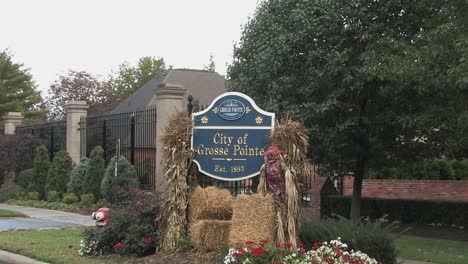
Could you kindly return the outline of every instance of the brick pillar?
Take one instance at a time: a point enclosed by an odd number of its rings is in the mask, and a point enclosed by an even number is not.
[[[163,167],[161,163],[162,157],[162,148],[163,150],[161,139],[163,135],[164,130],[167,126],[169,121],[170,116],[177,111],[182,111],[184,108],[184,103],[183,101],[184,95],[187,90],[182,87],[183,86],[177,85],[164,83],[155,89],[156,101],[156,112],[157,116],[156,127],[156,176],[155,183],[157,191],[162,193],[165,188],[165,184],[163,172]]]
[[[7,135],[14,135],[16,127],[22,123],[23,117],[21,113],[19,112],[8,112],[3,116],[4,128],[4,134]]]
[[[81,148],[80,139],[80,118],[87,115],[87,110],[89,107],[85,101],[68,101],[65,107],[66,111],[66,120],[67,124],[66,135],[66,149],[72,160],[76,164],[78,164],[80,160],[80,146]]]

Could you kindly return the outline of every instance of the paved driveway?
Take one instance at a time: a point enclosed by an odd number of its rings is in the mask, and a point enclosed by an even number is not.
[[[0,218],[0,231],[14,230],[19,229],[33,229],[56,228],[83,226],[95,226],[95,220],[92,220],[90,216],[53,210],[19,206],[4,204],[0,204],[0,209],[3,209],[20,212],[28,216],[27,218],[22,217]]]

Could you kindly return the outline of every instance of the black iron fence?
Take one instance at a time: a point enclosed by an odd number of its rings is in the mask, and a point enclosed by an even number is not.
[[[149,110],[112,114],[107,114],[92,116],[82,117],[80,123],[81,147],[81,156],[89,156],[92,149],[96,146],[101,146],[104,151],[104,158],[107,165],[113,156],[115,156],[117,151],[128,159],[135,167],[141,186],[145,188],[155,188],[156,159],[156,109],[147,109]]]
[[[39,140],[40,144],[44,144],[47,148],[49,153],[50,160],[52,160],[56,152],[62,150],[66,150],[66,123],[65,119],[60,121],[51,121],[36,123],[23,124],[16,127],[15,133],[19,135],[24,135],[29,134],[33,136]]]

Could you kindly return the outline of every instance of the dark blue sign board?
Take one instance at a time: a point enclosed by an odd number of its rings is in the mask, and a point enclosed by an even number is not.
[[[192,137],[192,148],[195,152],[194,161],[197,165],[200,172],[217,179],[230,181],[246,179],[258,175],[261,167],[264,162],[263,154],[267,147],[267,138],[274,126],[275,118],[275,114],[261,110],[251,98],[244,94],[236,92],[228,92],[217,97],[207,109],[193,114],[193,119],[194,123]]]

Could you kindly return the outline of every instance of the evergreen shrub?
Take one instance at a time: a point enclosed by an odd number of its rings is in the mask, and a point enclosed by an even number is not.
[[[23,192],[24,190],[23,188],[17,185],[11,185],[13,186],[8,186],[0,189],[0,203],[6,202],[7,201],[11,199],[15,199],[17,195]]]
[[[59,150],[55,155],[49,169],[48,173],[47,182],[46,186],[48,191],[56,191],[60,193],[65,193],[67,190],[67,184],[69,180],[70,176],[70,172],[72,171],[72,161],[68,153],[64,150]]]
[[[78,202],[79,200],[79,198],[73,193],[65,193],[63,196],[62,202],[66,204],[73,204]]]
[[[80,205],[83,207],[87,208],[91,208],[93,204],[95,199],[94,195],[90,193],[91,194],[82,194],[80,197]]]
[[[73,193],[79,197],[82,193],[84,180],[89,169],[89,159],[86,157],[84,157],[80,159],[80,163],[73,168],[70,174],[70,178],[67,184],[67,192],[69,193]]]
[[[347,244],[349,249],[358,250],[364,252],[371,257],[386,264],[396,264],[397,252],[394,243],[395,238],[388,229],[382,227],[379,223],[361,222],[356,222],[343,218],[334,219],[330,218],[314,222],[310,221],[306,221],[301,225],[300,236],[300,240],[306,247],[306,249],[311,249],[315,241],[329,241],[341,236],[341,241]]]
[[[61,201],[60,196],[60,194],[56,191],[49,191],[47,195],[47,201],[50,202],[59,202]]]
[[[16,178],[16,183],[21,187],[29,191],[32,191],[33,189],[33,182],[32,184],[33,176],[33,169],[28,169],[21,171]]]
[[[96,198],[100,197],[100,193],[101,183],[104,176],[105,170],[105,162],[103,156],[104,150],[99,146],[95,146],[92,150],[90,154],[89,162],[89,166],[84,178],[82,188],[82,193],[92,193]]]
[[[111,160],[105,172],[104,177],[101,184],[101,194],[107,201],[116,203],[114,202],[125,200],[129,190],[133,188],[138,188],[139,184],[136,174],[136,170],[133,166],[125,157],[121,156],[117,159],[116,155]],[[115,168],[117,164],[117,176],[115,176]]]
[[[28,192],[27,195],[27,199],[30,200],[34,201],[38,201],[40,197],[40,194],[37,192]]]
[[[45,199],[45,191],[47,178],[50,165],[48,151],[45,145],[40,145],[36,150],[36,154],[33,163],[33,172],[32,187],[31,189],[38,193],[40,199]]]

